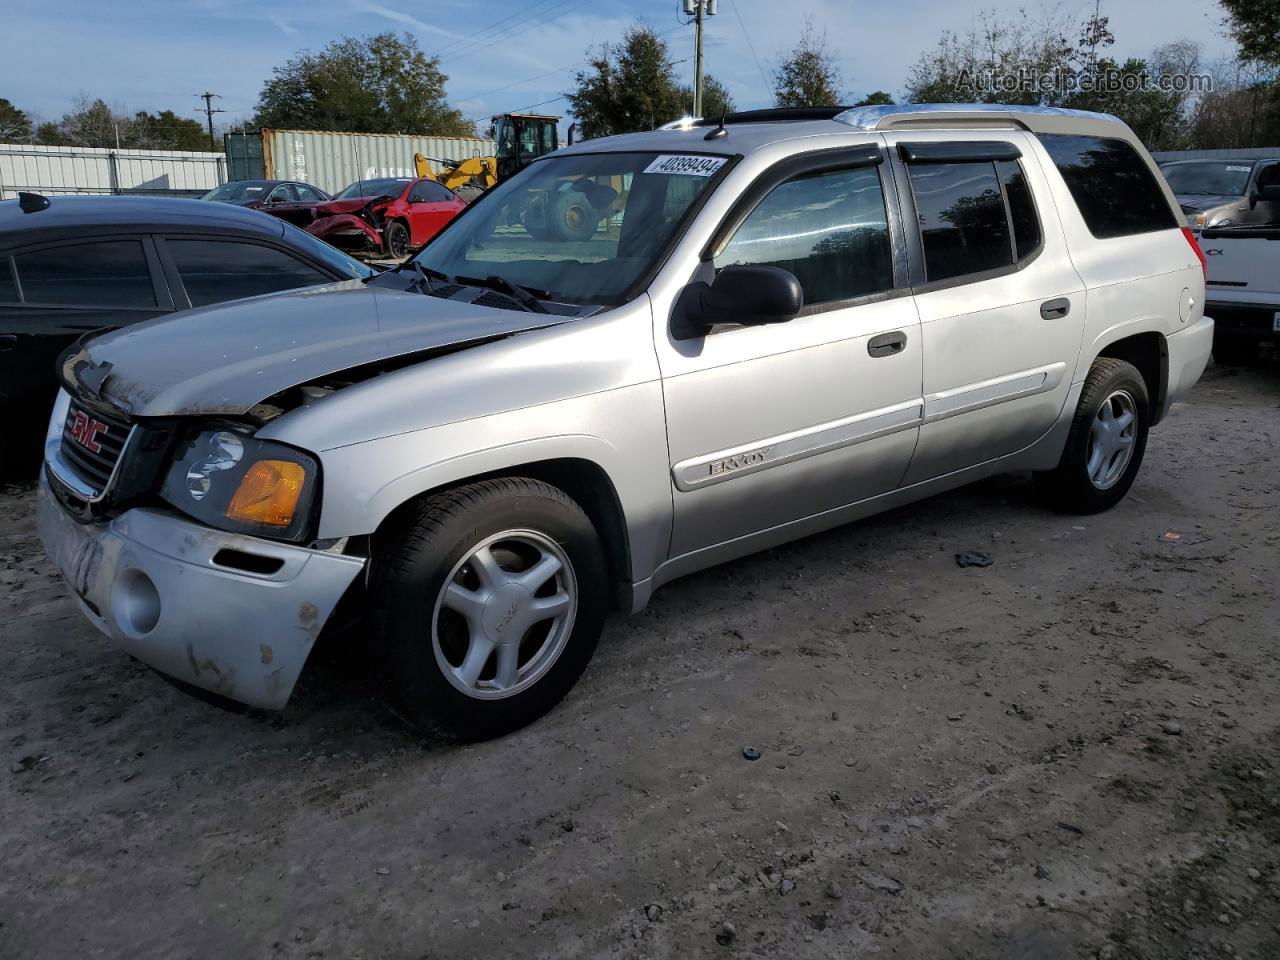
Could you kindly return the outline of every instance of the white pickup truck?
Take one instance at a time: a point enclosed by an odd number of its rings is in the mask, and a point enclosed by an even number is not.
[[[1260,343],[1280,343],[1280,223],[1267,226],[1233,226],[1206,228],[1199,237],[1207,261],[1206,312],[1215,318],[1213,353],[1216,362],[1226,364],[1246,363],[1258,357]]]

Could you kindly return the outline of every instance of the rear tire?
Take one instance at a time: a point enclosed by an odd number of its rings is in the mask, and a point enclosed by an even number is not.
[[[1095,360],[1086,379],[1059,466],[1053,471],[1038,475],[1037,479],[1051,505],[1066,512],[1089,514],[1109,509],[1122,499],[1134,482],[1144,456],[1150,422],[1150,402],[1144,379],[1133,365],[1115,358],[1101,357]]]
[[[478,482],[423,498],[394,518],[394,528],[374,540],[372,595],[387,698],[395,710],[415,725],[457,740],[483,740],[509,733],[537,719],[560,701],[579,678],[595,650],[607,608],[608,579],[603,551],[592,523],[579,505],[558,488],[527,478],[503,478]]]
[[[599,219],[594,208],[581,192],[570,190],[555,195],[549,200],[547,221],[553,237],[560,240],[581,242],[590,240],[595,233]]]

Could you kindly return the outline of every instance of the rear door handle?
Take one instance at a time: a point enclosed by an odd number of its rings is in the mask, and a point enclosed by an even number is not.
[[[868,354],[874,358],[893,356],[904,351],[907,341],[907,335],[900,330],[871,337],[867,345]]]
[[[17,340],[16,335],[0,335],[0,352],[8,352],[12,351],[16,348]]]
[[[1049,320],[1062,318],[1069,314],[1071,305],[1069,298],[1058,298],[1041,303],[1040,313],[1043,319]]]

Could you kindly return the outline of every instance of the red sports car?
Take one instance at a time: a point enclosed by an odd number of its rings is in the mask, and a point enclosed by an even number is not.
[[[350,252],[376,253],[399,259],[422,246],[468,204],[435,180],[424,178],[380,178],[354,182],[328,202],[280,204],[263,207],[264,211],[302,227],[315,236]]]

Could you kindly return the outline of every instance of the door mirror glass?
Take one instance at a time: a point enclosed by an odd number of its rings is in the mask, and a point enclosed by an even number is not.
[[[678,338],[702,335],[715,326],[725,324],[755,326],[789,321],[799,314],[804,305],[803,291],[797,278],[787,270],[769,265],[741,265],[722,268],[710,285],[699,282],[687,286],[681,299],[676,330]]]

